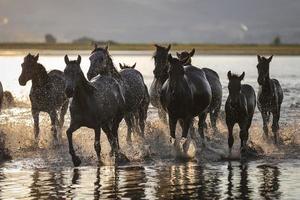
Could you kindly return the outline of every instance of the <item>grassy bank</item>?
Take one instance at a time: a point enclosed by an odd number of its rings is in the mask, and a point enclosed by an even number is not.
[[[228,45],[206,44],[172,44],[172,51],[189,50],[195,48],[197,54],[209,54],[216,55],[214,54],[235,55],[246,55],[265,54],[288,55],[300,55],[300,45],[253,45],[233,44]],[[90,44],[83,44],[61,43],[52,44],[40,43],[0,43],[0,54],[10,55],[11,54],[22,54],[29,51],[33,52],[37,52],[58,51],[68,52],[77,51],[87,51],[93,48]],[[124,43],[120,44],[110,44],[110,50],[125,51],[154,51],[154,47],[153,44],[127,44]]]

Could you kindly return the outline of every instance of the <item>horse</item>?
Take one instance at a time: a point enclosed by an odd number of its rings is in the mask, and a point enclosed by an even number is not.
[[[198,68],[191,65],[185,67],[182,62],[176,58],[174,58],[169,53],[168,60],[170,67],[168,73],[168,78],[163,85],[161,90],[160,97],[161,104],[168,113],[169,119],[169,126],[171,139],[175,139],[175,133],[177,121],[179,121],[182,128],[182,139],[186,138],[189,130],[193,125],[193,121],[194,117],[198,116],[199,120],[198,125],[199,126],[198,130],[203,142],[204,136],[203,131],[206,113],[209,106],[212,98],[212,94],[210,86],[205,74],[203,70]]]
[[[79,166],[81,162],[80,158],[77,156],[73,147],[72,134],[78,129],[83,126],[94,129],[95,137],[94,148],[96,152],[99,163],[101,160],[100,156],[101,150],[100,139],[101,129],[105,132],[111,146],[111,150],[110,155],[115,154],[116,160],[119,161],[122,157],[127,158],[119,152],[118,128],[120,123],[124,116],[125,102],[124,96],[121,90],[121,86],[116,80],[109,76],[97,76],[90,82],[85,78],[80,66],[81,60],[80,54],[78,55],[77,60],[70,61],[67,54],[64,59],[66,64],[64,71],[64,75],[66,80],[65,93],[68,98],[73,98],[70,107],[70,114],[71,118],[70,125],[66,132],[69,145],[69,150],[74,166]]]
[[[228,85],[229,93],[225,106],[226,119],[226,123],[228,130],[229,138],[228,136],[229,155],[231,155],[232,147],[234,142],[233,133],[233,127],[237,122],[240,128],[240,134],[239,134],[241,142],[241,157],[243,157],[247,151],[247,142],[249,135],[249,129],[251,125],[253,116],[255,110],[256,104],[256,96],[253,87],[247,84],[241,84],[241,82],[244,78],[246,72],[244,72],[239,76],[235,74],[231,74],[231,70],[227,74],[229,81]]]
[[[168,54],[171,47],[171,45],[168,45],[168,47],[158,46],[160,45],[155,44],[156,50],[153,55],[155,67],[153,71],[154,77],[150,87],[150,101],[152,105],[158,109],[158,111],[159,119],[163,121],[165,123],[167,123],[167,117],[166,113],[161,104],[160,99],[160,92],[162,87],[164,83],[168,78]]]
[[[220,110],[222,102],[222,87],[220,79],[218,74],[214,70],[207,68],[202,68],[202,69],[206,75],[208,81],[211,87],[212,91],[212,100],[210,105],[208,109],[208,111],[210,114],[210,119],[211,125],[215,133],[218,130],[216,125]],[[185,65],[191,65],[191,59],[195,53],[195,49],[192,49],[191,52],[184,51],[180,53],[176,52],[176,54],[179,60],[182,60],[180,61],[186,60],[186,61]],[[205,127],[207,127],[206,123],[205,122]]]
[[[39,53],[35,56],[30,54],[24,57],[24,61],[21,65],[22,69],[21,75],[19,77],[18,81],[21,86],[25,86],[28,81],[31,80],[32,84],[29,96],[31,103],[31,110],[34,122],[34,133],[35,141],[38,141],[39,133],[40,132],[39,125],[39,115],[41,111],[49,114],[51,121],[52,129],[54,137],[56,141],[58,140],[57,133],[57,127],[62,128],[64,123],[64,117],[67,111],[69,101],[64,93],[65,83],[63,72],[58,70],[53,70],[48,73],[45,68],[42,64],[38,63]],[[57,111],[60,110],[60,118],[58,121]]]
[[[273,57],[273,55],[268,58],[262,57],[259,55],[257,55],[258,62],[257,66],[258,74],[258,79],[257,79],[259,86],[258,97],[257,102],[258,100],[258,108],[261,113],[263,121],[263,129],[266,136],[268,136],[268,126],[271,112],[273,116],[272,131],[274,135],[274,143],[277,144],[279,135],[278,137],[279,124],[281,105],[283,101],[283,96],[284,98],[282,87],[277,79],[271,79],[269,73],[269,69],[270,63]]]
[[[104,48],[98,47],[96,45],[90,56],[90,66],[87,75],[88,79],[90,80],[94,77],[100,74],[101,76],[103,75],[110,76],[116,80],[120,84],[121,88],[124,93],[125,101],[125,116],[124,118],[127,125],[127,142],[130,143],[131,141],[131,136],[133,125],[134,113],[138,112],[139,116],[139,126],[141,133],[139,134],[143,137],[144,135],[145,123],[147,115],[145,111],[148,109],[149,104],[147,98],[149,98],[148,91],[142,75],[138,70],[134,69],[124,69],[119,72],[115,67],[113,63],[110,55],[108,51],[108,45]]]
[[[144,124],[147,118],[147,113],[150,102],[150,97],[148,92],[148,88],[145,83],[145,97],[143,100],[142,104],[143,114],[139,114],[139,113],[137,110],[133,115],[133,116],[132,120],[135,128],[138,128],[138,125],[143,128],[145,127],[145,124]],[[131,69],[135,69],[136,65],[136,63],[135,63],[131,66],[123,63],[123,66],[120,62],[119,65],[121,70],[121,74],[122,74],[122,70]],[[144,134],[144,129],[142,130],[136,130],[136,132],[140,132],[140,133]],[[142,117],[140,120],[140,116]],[[128,140],[131,141],[131,140],[132,139]],[[144,136],[143,134],[142,136]]]

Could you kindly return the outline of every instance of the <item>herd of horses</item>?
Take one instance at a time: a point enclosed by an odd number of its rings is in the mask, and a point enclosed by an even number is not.
[[[58,134],[64,123],[64,117],[69,106],[71,119],[69,127],[66,132],[69,145],[69,150],[74,166],[79,166],[81,162],[74,149],[72,137],[73,133],[81,127],[87,127],[93,129],[95,134],[94,146],[99,162],[101,150],[100,140],[101,130],[105,132],[111,147],[110,155],[115,157],[117,162],[128,161],[127,157],[120,151],[118,132],[120,122],[124,119],[127,126],[127,142],[131,143],[132,131],[136,132],[143,138],[148,107],[150,103],[158,109],[159,118],[164,122],[169,124],[171,143],[175,140],[176,125],[178,121],[182,129],[182,140],[184,148],[188,134],[193,128],[194,118],[198,116],[198,131],[204,146],[204,130],[208,128],[205,120],[209,113],[212,130],[217,131],[217,121],[222,101],[222,86],[218,73],[208,68],[200,68],[192,65],[192,60],[195,50],[177,53],[177,59],[170,54],[171,44],[167,47],[155,45],[156,50],[153,56],[155,64],[153,72],[154,78],[149,91],[144,81],[143,75],[135,68],[136,64],[129,66],[125,64],[120,64],[121,71],[117,70],[113,63],[107,46],[103,48],[96,45],[89,57],[90,65],[86,78],[81,69],[81,58],[79,54],[76,60],[69,60],[68,54],[64,58],[66,66],[64,71],[54,70],[47,72],[44,66],[38,62],[39,55],[28,54],[21,65],[22,71],[18,83],[23,86],[31,79],[32,85],[30,93],[31,109],[34,122],[34,135],[37,142],[39,137],[39,112],[45,112],[50,115],[52,130],[55,140],[59,138]],[[274,135],[274,142],[278,143],[278,136],[280,109],[283,98],[283,92],[278,80],[270,78],[269,69],[272,56],[268,58],[257,56],[258,82],[260,86],[257,99],[252,86],[241,83],[245,76],[245,71],[241,75],[233,74],[229,71],[227,75],[229,80],[228,86],[229,94],[225,105],[226,121],[228,129],[228,143],[230,155],[234,141],[233,134],[233,127],[236,123],[240,126],[241,156],[246,155],[249,132],[257,100],[258,107],[262,116],[264,133],[268,136],[268,125],[271,113],[273,116],[272,131]]]

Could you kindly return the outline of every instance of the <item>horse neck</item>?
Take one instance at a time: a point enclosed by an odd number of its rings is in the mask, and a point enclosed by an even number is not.
[[[74,97],[76,100],[76,101],[80,102],[81,105],[86,104],[86,97],[90,96],[89,95],[88,88],[90,83],[88,81],[84,76],[82,70],[81,73],[80,82],[76,85],[74,93]]]
[[[40,87],[48,83],[49,81],[49,77],[46,70],[43,66],[44,65],[38,64],[37,65],[36,70],[37,70],[34,77],[32,79],[32,85],[35,89],[35,87]]]
[[[120,79],[121,77],[119,73],[115,67],[112,61],[112,60],[108,54],[106,65],[106,66],[108,69],[106,73],[102,75],[108,75],[114,77],[112,78]]]
[[[266,93],[270,93],[271,91],[271,81],[269,76],[267,76],[267,77],[261,87],[262,87],[262,92]]]

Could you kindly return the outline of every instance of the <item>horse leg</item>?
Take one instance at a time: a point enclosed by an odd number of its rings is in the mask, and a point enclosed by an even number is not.
[[[187,140],[187,136],[191,126],[192,126],[193,119],[187,118],[188,119],[184,119],[182,125],[181,124],[182,128],[182,138],[184,138],[185,139],[183,143],[183,148],[184,152],[187,152],[188,148],[190,142]]]
[[[173,118],[170,116],[169,117],[169,122],[170,136],[171,136],[170,141],[172,144],[172,139],[176,140],[174,139],[176,139],[175,133],[176,129],[177,119]]]
[[[98,160],[99,162],[101,158],[100,155],[101,151],[100,138],[101,134],[101,130],[100,128],[96,128],[95,130],[94,128],[95,137],[94,148],[97,155]]]
[[[278,135],[279,125],[280,113],[280,109],[278,110],[274,110],[276,111],[272,112],[273,116],[272,131],[274,135],[274,143],[277,144],[278,144],[279,137]]]
[[[266,136],[268,137],[268,125],[269,117],[267,112],[266,111],[262,111],[261,113],[263,121],[263,129]]]
[[[59,126],[60,129],[62,129],[64,122],[64,117],[66,113],[68,108],[69,100],[66,100],[63,104],[60,111]]]
[[[144,137],[145,131],[144,133],[145,127],[145,123],[147,116],[146,117],[147,113],[145,113],[145,109],[143,108],[139,108],[138,115],[138,121],[140,129],[140,133],[141,137],[145,138]]]
[[[212,111],[210,113],[210,119],[211,123],[214,133],[217,133],[218,132],[217,123],[217,119],[219,114],[220,108],[219,106],[218,108],[216,108]]]
[[[127,113],[124,117],[127,127],[127,137],[126,139],[127,143],[131,143],[132,142],[131,137],[133,124],[132,121],[133,123],[133,118],[131,113]]]
[[[51,121],[51,127],[52,125],[51,131],[53,131],[53,134],[55,141],[58,141],[57,132],[57,127],[58,121],[57,114],[56,110],[53,110],[49,113]]]
[[[112,129],[112,133],[114,144],[114,150],[116,158],[116,159],[118,163],[129,162],[129,160],[124,154],[120,152],[120,148],[118,135],[118,131],[119,125],[123,117],[121,114],[119,116],[118,114],[114,120],[113,119]]]
[[[110,126],[110,124],[107,124],[102,127],[102,128],[106,135],[111,147],[110,156],[112,157],[114,154],[114,148],[115,150],[114,144],[115,146],[113,137],[112,132]]]
[[[32,110],[32,114],[34,122],[34,133],[35,141],[38,142],[39,132],[40,132],[39,125],[39,115],[40,111],[34,110]]]
[[[240,146],[241,159],[242,158],[244,158],[247,150],[247,146],[248,134],[248,130],[246,126],[247,126],[247,122],[241,122],[243,123],[239,123],[240,129],[240,135],[239,133],[241,143]]]
[[[68,140],[69,146],[69,152],[72,158],[73,163],[75,167],[80,165],[81,163],[81,162],[80,158],[76,155],[73,145],[72,137],[73,133],[74,132],[80,127],[77,125],[75,125],[71,123],[71,124],[67,131],[66,132]]]
[[[229,152],[229,156],[231,156],[233,143],[234,143],[233,131],[234,123],[233,123],[228,120],[226,120],[226,122],[228,130],[228,142]]]
[[[204,135],[204,128],[207,128],[206,122],[205,121],[207,116],[207,112],[205,112],[201,113],[198,117],[199,118],[198,125],[198,131],[202,141],[202,145],[205,145],[205,141],[203,140],[205,140]]]

